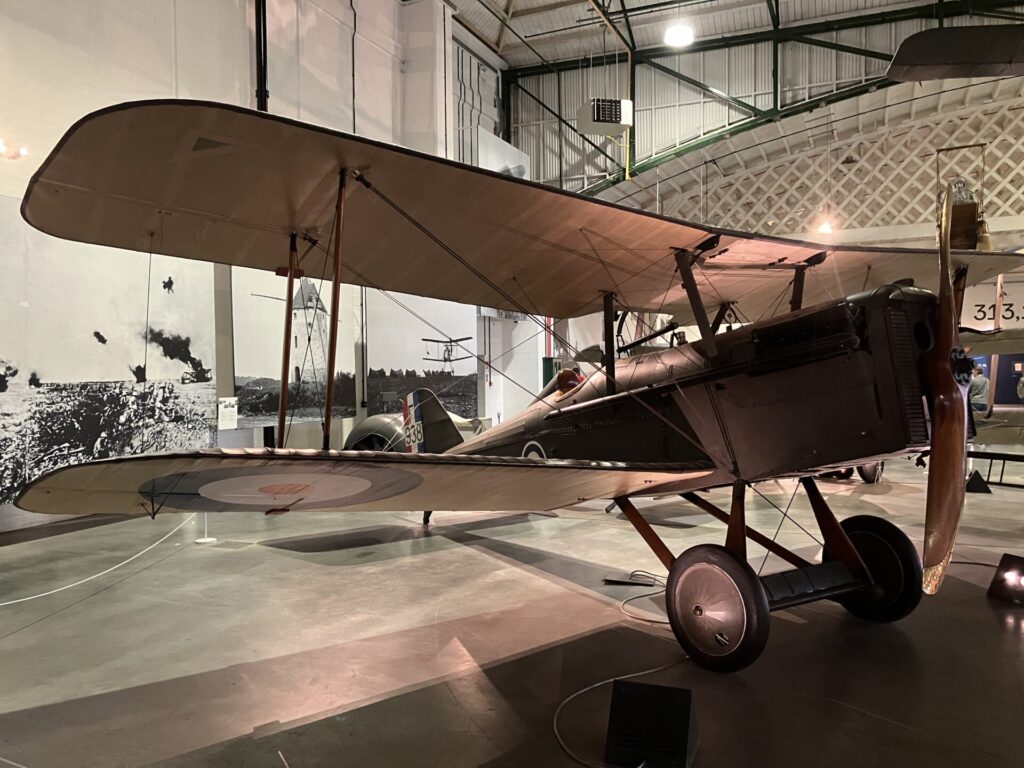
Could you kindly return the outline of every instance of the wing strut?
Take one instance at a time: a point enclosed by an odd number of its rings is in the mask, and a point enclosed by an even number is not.
[[[292,326],[294,280],[297,260],[297,234],[294,230],[290,235],[289,244],[289,261],[287,269],[287,284],[285,298],[285,321],[284,325],[281,379],[276,447],[285,448],[285,426],[289,392],[289,376]]]
[[[675,258],[694,318],[698,326],[705,349],[710,358],[717,357],[717,346],[714,340],[714,334],[691,268],[696,254],[678,247],[675,251]]]
[[[342,245],[346,182],[348,173],[347,168],[342,168],[339,174],[339,186],[335,222],[331,305],[325,405],[323,424],[323,438],[322,449],[326,451],[330,449],[330,441],[335,383],[335,373],[338,331],[341,271],[341,249]]]
[[[603,314],[604,358],[606,389],[606,395],[610,396],[616,394],[615,370],[616,366],[616,358],[615,354],[616,340],[614,326],[615,315],[614,304],[615,294],[611,292],[606,292],[603,297]]]
[[[790,301],[790,309],[794,312],[802,308],[806,273],[809,266],[805,264],[797,267],[793,277],[792,290]]]

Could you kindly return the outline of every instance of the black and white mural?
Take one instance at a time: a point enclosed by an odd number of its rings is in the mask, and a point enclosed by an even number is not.
[[[235,393],[238,399],[238,427],[253,427],[276,424],[281,382],[282,338],[284,323],[286,279],[266,271],[236,267],[232,269],[232,293],[235,377]],[[329,342],[329,310],[332,288],[329,280],[303,277],[295,281],[293,294],[289,300],[292,323],[289,375],[289,416],[294,421],[322,421]],[[333,419],[355,416],[356,411],[355,368],[352,323],[345,320],[354,317],[356,290],[343,284],[341,291],[342,320],[338,338]]]
[[[215,440],[216,391],[212,375],[214,340],[212,265],[165,257],[144,255],[57,240],[30,229],[21,219],[15,199],[0,197],[0,269],[6,278],[0,282],[0,503],[10,502],[28,479],[68,464],[144,452],[180,451],[210,446]]]
[[[393,293],[388,294],[368,289],[366,293],[367,323],[367,415],[401,412],[404,396],[416,388],[426,387],[435,392],[447,410],[466,418],[475,418],[478,414],[476,339],[476,306]]]

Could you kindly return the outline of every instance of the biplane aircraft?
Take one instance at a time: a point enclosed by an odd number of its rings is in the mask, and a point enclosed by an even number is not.
[[[423,453],[332,451],[327,423],[322,450],[228,449],[110,459],[61,469],[30,482],[16,503],[36,512],[146,514],[201,511],[548,510],[600,498],[619,506],[669,572],[666,607],[677,640],[697,663],[720,672],[740,669],[758,658],[768,638],[770,610],[831,598],[862,619],[882,622],[900,619],[939,587],[952,550],[964,500],[964,462],[969,423],[964,395],[971,364],[958,343],[958,298],[964,286],[1022,266],[1019,255],[949,251],[949,194],[938,252],[925,250],[839,247],[739,233],[639,211],[249,109],[199,101],[163,100],[121,104],[90,114],[72,126],[30,182],[21,211],[31,225],[56,237],[187,258],[332,279],[332,313],[337,319],[340,281],[514,311],[530,316],[568,318],[603,311],[606,364],[569,388],[549,392],[521,414],[463,443],[428,397],[410,411]],[[923,562],[909,539],[890,522],[863,514],[838,522],[811,477],[817,471],[930,450]],[[747,485],[779,476],[800,477],[824,539],[823,563],[810,563],[744,524]],[[699,545],[675,556],[634,507],[634,498],[676,493],[726,524],[725,545]],[[694,342],[615,361],[614,311],[667,312],[701,330]],[[783,558],[793,569],[759,578],[746,562],[747,537]],[[732,489],[730,510],[720,509],[696,492],[721,485]],[[758,320],[726,332],[717,326],[732,308]],[[330,414],[332,358],[326,397]]]
[[[462,361],[472,359],[473,355],[468,355],[456,356],[455,348],[462,345],[463,342],[470,341],[473,337],[463,337],[454,339],[441,339],[423,338],[422,341],[429,345],[436,345],[438,357],[432,357],[428,355],[422,359],[428,362],[438,362],[442,363],[442,370],[450,372],[454,370],[453,363]]]

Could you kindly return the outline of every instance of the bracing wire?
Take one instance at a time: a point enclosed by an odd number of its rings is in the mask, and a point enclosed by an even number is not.
[[[532,397],[536,394],[531,390],[504,372],[496,368],[490,363],[460,342],[456,341],[437,326],[395,297],[392,293],[381,288],[375,283],[352,266],[348,265],[348,269],[365,285],[380,292],[412,316],[429,327],[434,331],[474,358],[478,361],[516,386]],[[537,334],[547,329],[543,328]]]
[[[579,351],[567,340],[545,325],[543,321],[533,314],[506,291],[490,279],[440,238],[430,229],[374,185],[362,173],[356,172],[355,179],[376,196],[396,213],[418,230],[431,241],[459,263],[516,309],[524,314],[532,321],[549,332],[553,338],[565,348],[580,357]],[[661,413],[647,404],[637,393],[627,390],[624,394],[634,399],[670,428],[686,438],[691,439],[679,427]],[[603,371],[602,367],[589,361],[583,360],[598,372]],[[361,279],[365,279],[349,266],[349,269]],[[610,365],[614,366],[614,361],[607,361]]]
[[[799,482],[797,482],[784,511],[780,510],[782,514],[775,532],[772,538],[772,543],[776,542],[784,522],[788,517],[789,511],[799,488]],[[770,552],[766,550],[764,557],[757,571],[759,577],[766,564],[770,554]],[[771,504],[777,509],[779,508],[775,505]],[[749,486],[753,489],[753,485]],[[761,494],[763,499],[763,494]]]
[[[783,514],[783,519],[788,519],[802,531],[815,541],[820,547],[824,544],[802,525],[792,517],[788,515],[788,505],[785,511],[758,490],[752,483],[749,487],[765,501],[779,512]],[[799,488],[799,482],[794,490],[794,498],[797,489]],[[792,497],[790,502],[792,504]]]

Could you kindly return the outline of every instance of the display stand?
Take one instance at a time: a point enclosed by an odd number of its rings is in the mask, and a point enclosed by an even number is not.
[[[203,537],[196,539],[194,543],[201,544],[212,544],[218,540],[214,537],[209,537],[208,532],[207,515],[208,513],[204,512],[203,517],[204,533]]]

